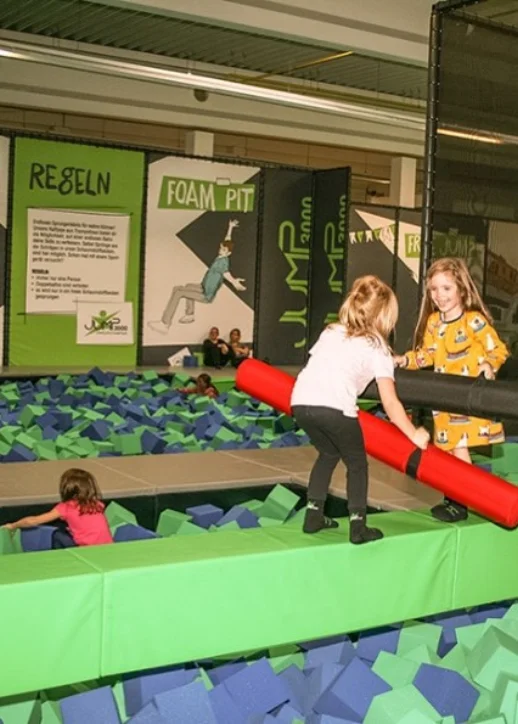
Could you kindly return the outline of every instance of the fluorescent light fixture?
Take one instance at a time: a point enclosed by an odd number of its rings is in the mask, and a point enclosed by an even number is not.
[[[421,132],[425,131],[425,118],[417,113],[407,113],[380,109],[368,106],[338,101],[252,85],[209,76],[173,70],[156,66],[138,64],[90,54],[73,52],[56,48],[0,39],[0,56],[17,60],[68,68],[119,77],[142,80],[236,96],[320,112],[325,112],[362,120],[409,128]]]
[[[496,135],[487,135],[482,132],[463,130],[459,130],[452,128],[439,128],[437,132],[438,134],[468,140],[489,144],[500,145],[505,142],[501,138]]]

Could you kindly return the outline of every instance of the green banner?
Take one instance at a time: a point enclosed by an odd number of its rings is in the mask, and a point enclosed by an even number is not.
[[[21,138],[15,144],[13,219],[10,293],[9,364],[38,366],[107,365],[132,365],[136,364],[140,266],[141,217],[143,200],[144,153],[68,143]],[[91,308],[96,314],[113,312],[114,306],[125,304],[132,327],[124,338],[93,346],[80,333],[77,320]]]
[[[219,179],[215,181],[201,180],[168,176],[163,176],[158,205],[158,209],[174,209],[212,211],[237,212],[245,213],[254,211],[255,193],[255,184],[247,184],[231,183],[229,179]]]

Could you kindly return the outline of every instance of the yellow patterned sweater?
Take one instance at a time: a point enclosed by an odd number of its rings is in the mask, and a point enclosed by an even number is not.
[[[438,311],[429,317],[421,348],[407,353],[407,369],[416,369],[433,366],[435,372],[476,377],[480,374],[479,365],[487,361],[496,373],[508,356],[507,348],[484,315],[478,312],[465,312],[457,319],[447,322],[442,321]],[[434,423],[434,444],[441,449],[450,451],[458,447],[470,447],[503,442],[504,436],[502,424],[495,421],[455,414],[433,411]]]

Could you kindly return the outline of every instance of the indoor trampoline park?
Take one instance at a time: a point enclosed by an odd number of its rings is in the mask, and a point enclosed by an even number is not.
[[[364,3],[298,0],[3,0],[0,4],[0,494],[0,724],[518,724],[518,171],[518,0],[368,0]]]

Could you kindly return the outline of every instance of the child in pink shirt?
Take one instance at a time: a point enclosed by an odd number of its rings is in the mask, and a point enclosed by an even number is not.
[[[4,526],[13,531],[19,528],[28,528],[50,523],[59,519],[65,523],[66,527],[58,528],[53,535],[52,548],[65,548],[75,546],[100,545],[114,542],[104,512],[104,504],[101,500],[101,495],[94,477],[87,471],[75,467],[66,471],[61,477],[59,489],[61,502],[48,512],[37,516],[29,516]]]

